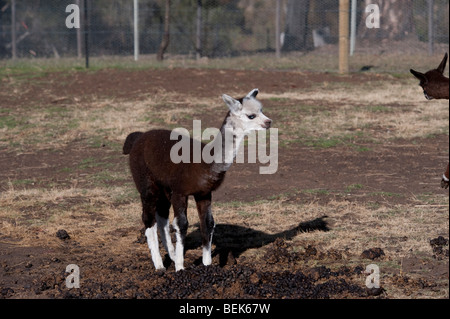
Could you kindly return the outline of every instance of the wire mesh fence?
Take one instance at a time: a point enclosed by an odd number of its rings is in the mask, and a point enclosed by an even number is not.
[[[90,56],[119,56],[152,55],[157,53],[163,40],[166,22],[168,23],[170,39],[166,54],[197,58],[206,57],[211,58],[250,55],[263,52],[278,56],[292,52],[318,52],[336,55],[339,38],[339,0],[109,0],[0,0],[0,59],[23,58],[46,58],[79,57],[85,55],[87,43]],[[440,47],[448,48],[449,38],[449,0],[349,0],[348,10],[352,28],[348,31],[353,51],[357,54],[403,53],[418,54],[427,54]],[[80,28],[69,28],[68,23],[74,22],[79,16]],[[66,10],[69,4],[75,4],[79,11]]]

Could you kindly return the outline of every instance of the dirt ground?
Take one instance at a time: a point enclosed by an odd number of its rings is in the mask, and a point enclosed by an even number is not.
[[[447,233],[437,230],[426,235],[430,242],[421,254],[390,254],[390,244],[407,251],[408,238],[384,238],[368,247],[361,247],[358,253],[345,251],[345,247],[328,247],[315,242],[314,237],[332,233],[353,217],[351,211],[335,219],[319,214],[288,227],[266,225],[260,229],[249,222],[238,223],[220,218],[214,233],[213,266],[201,266],[201,252],[198,228],[193,224],[188,234],[185,264],[186,270],[175,274],[173,264],[166,258],[167,272],[155,272],[140,224],[129,227],[119,225],[109,231],[109,237],[87,246],[74,230],[67,229],[70,238],[58,238],[55,231],[46,233],[44,242],[40,241],[39,227],[30,226],[29,240],[25,243],[6,230],[0,231],[0,298],[355,298],[448,297],[448,207],[425,199],[434,196],[448,196],[448,191],[440,188],[440,177],[448,160],[448,133],[416,138],[393,139],[381,144],[363,140],[357,144],[366,151],[359,151],[347,143],[325,148],[302,144],[281,148],[279,152],[279,169],[275,175],[260,175],[255,164],[234,164],[228,173],[222,187],[213,194],[214,200],[226,210],[230,202],[251,203],[259,201],[301,208],[308,205],[326,209],[344,204],[350,207],[385,207],[407,211],[429,206],[442,215]],[[34,84],[32,78],[4,77],[0,85],[9,90],[21,90],[20,96],[10,91],[0,93],[1,105],[29,111],[37,104],[69,107],[74,100],[79,106],[94,99],[106,99],[114,101],[138,101],[162,91],[178,96],[217,97],[224,93],[246,92],[255,87],[265,94],[281,94],[286,92],[311,90],[326,83],[339,83],[350,86],[372,81],[374,77],[389,84],[397,80],[391,76],[357,73],[347,76],[332,74],[261,70],[251,71],[195,69],[163,69],[138,71],[110,70],[42,74]],[[17,190],[82,188],[88,192],[95,184],[89,177],[103,168],[90,162],[81,168],[80,164],[86,158],[107,165],[109,171],[127,171],[127,160],[107,137],[99,146],[86,145],[82,140],[52,149],[36,148],[31,145],[19,150],[6,146],[0,147],[0,195],[11,190],[11,183]],[[89,206],[90,202],[80,195],[65,200],[23,205],[16,220],[1,215],[4,225],[26,224],[56,209],[63,210],[80,205]],[[384,264],[381,289],[366,289],[364,267],[376,263]],[[81,289],[67,289],[65,280],[68,275],[65,271],[68,264],[78,264],[81,270]],[[105,181],[106,187],[128,187],[132,193],[131,175]],[[221,123],[214,114],[199,113],[195,115],[214,127]],[[262,99],[268,114],[280,102],[276,99]],[[101,229],[103,216],[101,212],[84,217],[96,222]],[[135,194],[130,200],[126,198],[116,205],[140,205]],[[274,124],[283,120],[274,115]],[[370,227],[359,220],[360,228]],[[116,240],[126,244],[115,246]],[[0,209],[7,209],[6,203]]]

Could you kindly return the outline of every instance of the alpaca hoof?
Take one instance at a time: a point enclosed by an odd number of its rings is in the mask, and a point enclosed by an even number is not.
[[[182,265],[180,266],[176,266],[175,269],[176,267],[176,272],[181,271],[179,270],[184,270],[184,266]]]
[[[206,258],[203,258],[202,262],[204,266],[210,266],[212,263],[211,256],[210,256]]]
[[[156,272],[161,273],[162,273],[166,271],[166,268],[163,266],[161,267],[156,268]]]

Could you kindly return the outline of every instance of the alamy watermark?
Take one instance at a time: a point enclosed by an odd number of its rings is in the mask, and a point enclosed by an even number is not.
[[[365,273],[368,275],[365,282],[367,288],[371,289],[374,288],[380,288],[380,270],[378,266],[374,264],[371,264],[366,267]]]
[[[66,278],[66,287],[70,289],[75,288],[80,288],[80,269],[78,265],[74,264],[69,264],[66,268],[66,272],[70,273]]]
[[[78,5],[74,4],[71,4],[67,6],[65,11],[66,13],[70,13],[67,17],[65,23],[67,28],[71,29],[74,28],[80,28],[80,10]]]
[[[370,29],[376,28],[380,28],[380,10],[378,5],[376,4],[370,4],[365,8],[365,12],[370,14],[367,15],[365,23],[366,23],[366,27]]]

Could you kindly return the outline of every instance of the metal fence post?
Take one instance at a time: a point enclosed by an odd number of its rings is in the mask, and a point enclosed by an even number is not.
[[[350,45],[350,56],[353,56],[355,48],[356,36],[356,18],[357,8],[357,4],[356,0],[351,0],[351,18]]]
[[[134,3],[133,7],[134,17],[134,60],[137,61],[139,57],[139,32],[138,23],[139,7],[138,0],[134,0],[133,3]]]
[[[275,26],[276,38],[275,36],[276,42],[276,58],[280,58],[281,56],[281,0],[277,0],[276,3],[276,11]]]
[[[12,52],[11,50],[12,55],[12,59],[16,59],[17,58],[16,33],[16,4],[15,0],[12,0],[11,3],[11,38],[12,36],[11,42],[12,40],[11,44]]]
[[[86,68],[89,68],[89,46],[88,42],[89,32],[88,13],[88,5],[87,0],[84,0],[84,20],[85,46],[85,60]]]
[[[339,5],[339,73],[343,74],[349,72],[349,66],[348,62],[349,56],[349,0],[340,0]]]
[[[76,28],[77,46],[77,58],[80,59],[82,58],[82,37],[81,28]],[[81,1],[80,0],[76,0],[76,4],[80,9],[81,5]]]
[[[434,0],[428,0],[428,51],[429,55],[433,55],[434,51],[434,4]]]

